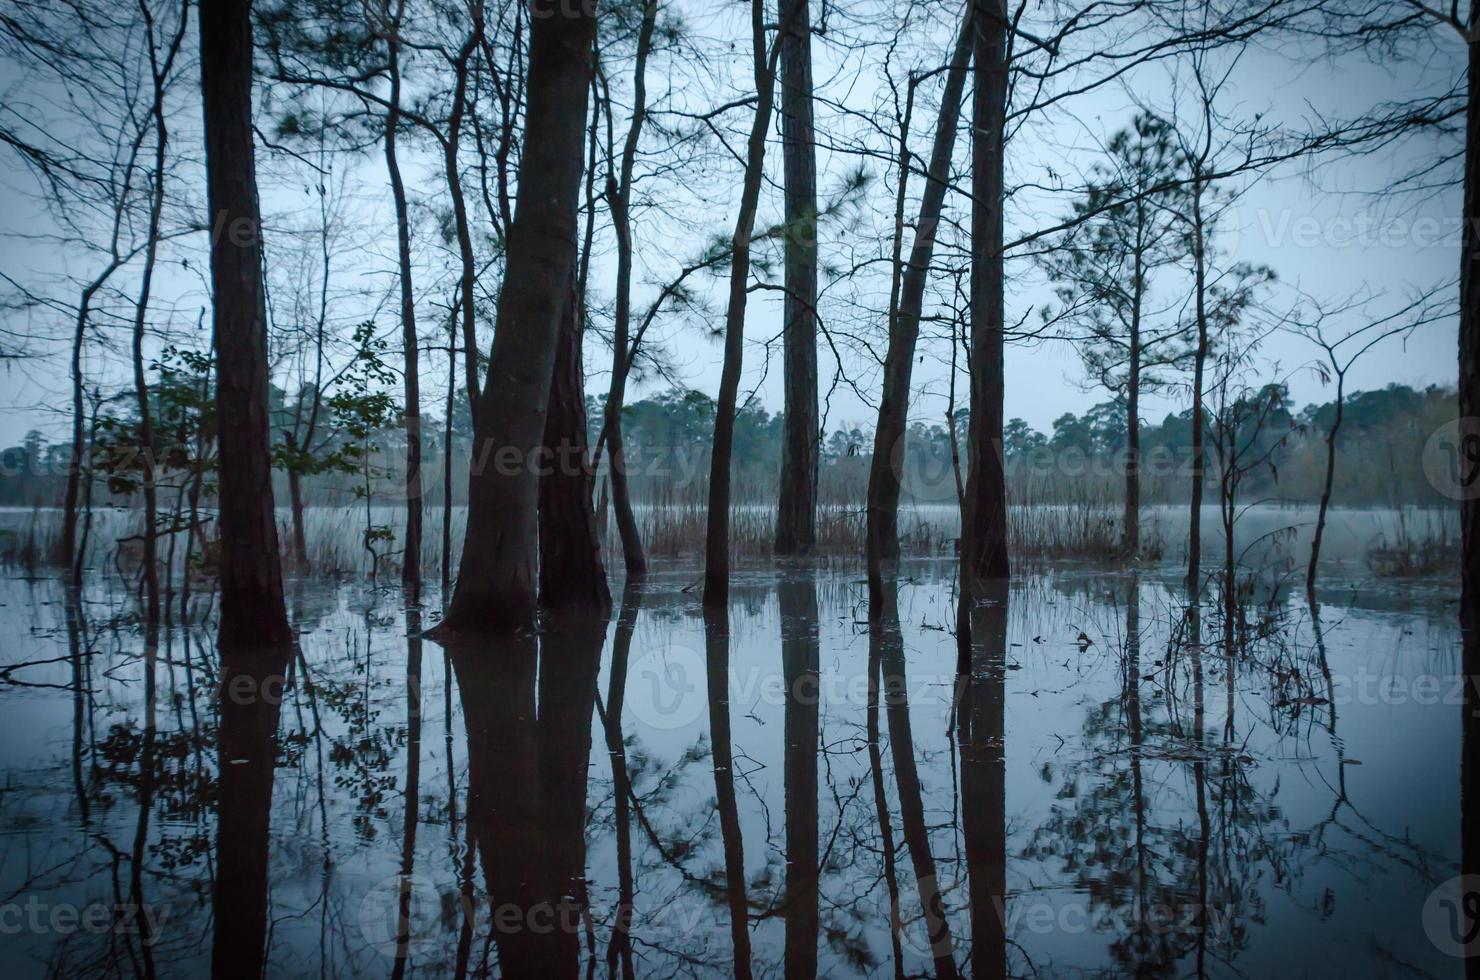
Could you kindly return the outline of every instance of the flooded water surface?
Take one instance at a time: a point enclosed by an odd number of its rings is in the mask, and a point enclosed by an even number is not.
[[[207,596],[173,604],[158,637],[146,636],[124,583],[100,578],[76,595],[49,578],[0,581],[1,950],[10,976],[204,976],[222,958],[264,947],[268,976],[1303,976],[1460,976],[1437,888],[1460,872],[1461,662],[1450,581],[1329,579],[1316,606],[1278,589],[1255,595],[1232,623],[1215,600],[1191,612],[1173,569],[1030,568],[970,612],[972,643],[959,646],[954,577],[949,563],[912,563],[874,624],[858,568],[760,568],[736,576],[727,616],[702,616],[695,567],[671,566],[622,591],[610,621],[551,618],[538,636],[441,646],[419,636],[440,617],[435,593],[410,610],[399,590],[323,581],[296,582],[289,613],[301,629],[297,649],[221,662]]]

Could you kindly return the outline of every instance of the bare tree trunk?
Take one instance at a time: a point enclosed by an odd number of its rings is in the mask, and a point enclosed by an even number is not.
[[[164,108],[165,91],[174,60],[182,42],[188,16],[188,6],[181,6],[179,23],[161,58],[154,35],[155,21],[147,0],[140,0],[139,6],[144,19],[152,81],[152,115],[155,141],[148,223],[138,299],[136,303],[132,339],[133,378],[139,415],[138,434],[144,502],[142,563],[145,589],[146,632],[151,638],[150,647],[157,646],[157,633],[161,609],[158,557],[158,496],[155,467],[153,414],[144,366],[144,341],[157,257],[165,190],[165,172],[168,132]]]
[[[1144,275],[1142,269],[1142,258],[1138,251],[1135,260],[1135,284],[1133,288],[1126,395],[1127,445],[1122,549],[1126,558],[1134,559],[1139,555],[1140,537],[1139,515],[1140,499],[1139,466],[1140,460],[1139,399],[1140,395],[1142,350],[1141,339],[1141,319],[1144,296]]]
[[[1197,346],[1195,355],[1191,421],[1192,481],[1190,507],[1187,587],[1193,604],[1197,603],[1200,591],[1201,539],[1201,514],[1204,492],[1206,457],[1204,440],[1206,425],[1204,402],[1205,371],[1209,347],[1209,331],[1207,307],[1206,230],[1202,207],[1204,184],[1200,178],[1194,181],[1192,204]]]
[[[220,640],[221,647],[259,646],[286,642],[291,638],[285,610],[274,506],[268,426],[268,371],[259,216],[254,158],[251,96],[253,47],[249,0],[221,0],[200,7],[200,44],[213,297],[213,332],[218,378],[216,397],[219,430]]]
[[[703,602],[706,607],[724,606],[728,601],[730,472],[735,416],[742,368],[745,316],[748,293],[750,262],[750,246],[764,166],[765,142],[772,115],[776,59],[779,53],[779,43],[766,53],[765,0],[752,0],[752,46],[757,98],[755,115],[749,136],[740,207],[732,240],[732,258],[722,371],[714,431],[708,501]],[[790,0],[783,12],[781,30],[785,30],[805,0]]]
[[[867,546],[871,609],[877,605],[882,575],[892,571],[899,558],[897,515],[902,480],[911,379],[924,295],[949,176],[951,157],[954,149],[967,70],[972,51],[973,15],[969,5],[952,53],[935,129],[934,143],[909,260],[902,272],[898,308],[893,312],[869,480],[867,504]],[[902,139],[900,181],[905,181],[908,154]]]
[[[533,464],[544,436],[559,327],[576,261],[576,236],[595,15],[583,5],[569,16],[535,18],[531,24],[527,114],[545,124],[528,132],[520,165],[516,216],[509,235],[506,278],[500,295],[486,390],[476,403],[467,531],[456,590],[442,628],[451,631],[493,631],[532,626],[535,618],[539,480]]]
[[[624,141],[618,178],[608,176],[607,195],[617,240],[617,275],[613,339],[613,367],[604,414],[603,425],[608,454],[612,502],[628,576],[640,576],[646,573],[646,560],[630,497],[621,420],[629,362],[633,251],[629,210],[635,158],[646,116],[646,66],[656,22],[657,0],[646,0],[637,41],[634,80],[632,118]]]
[[[1004,379],[1003,360],[1004,326],[1004,271],[1003,236],[1005,115],[1008,91],[1008,24],[1004,0],[975,0],[975,91],[974,95],[971,323],[970,375],[971,386],[967,481],[961,544],[961,589],[975,590],[974,582],[1009,578],[1005,473],[1002,456]]]
[[[594,475],[589,462],[582,360],[582,319],[573,271],[565,311],[561,317],[545,426],[544,445],[550,456],[542,461],[539,489],[540,602],[545,608],[580,607],[597,611],[602,617],[610,611],[611,599],[593,507]]]
[[[418,338],[414,304],[408,204],[397,153],[397,131],[400,120],[401,81],[398,34],[403,6],[399,4],[388,39],[390,83],[389,107],[385,121],[384,151],[396,215],[402,328],[403,337],[406,458],[405,490],[407,514],[403,548],[402,581],[408,589],[419,589],[421,582],[421,563],[423,528],[422,433],[419,397]]]
[[[455,83],[446,139],[443,144],[446,175],[452,206],[461,267],[460,291],[466,380],[476,433],[480,390],[474,292],[476,261],[458,160],[462,120],[466,112],[469,60],[483,37],[482,0],[476,0],[469,6],[474,20],[473,28],[454,62]]]
[[[1326,469],[1315,528],[1313,533],[1310,558],[1306,576],[1306,589],[1313,602],[1319,560],[1325,526],[1332,497],[1336,464],[1336,444],[1344,413],[1344,372],[1337,372],[1337,382],[1335,415],[1332,426],[1325,436],[1326,448]]]
[[[818,267],[816,163],[810,24],[808,0],[799,0],[796,12],[778,38],[781,92],[780,101],[783,159],[786,233],[784,253],[784,433],[774,551],[779,555],[803,555],[815,548],[820,440],[818,410],[817,319]]]

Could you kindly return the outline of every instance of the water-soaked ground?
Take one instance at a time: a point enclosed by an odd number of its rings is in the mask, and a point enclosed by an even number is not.
[[[120,581],[93,583],[79,600],[52,580],[0,580],[0,956],[8,975],[205,975],[213,957],[243,957],[265,942],[270,976],[673,976],[1170,975],[1460,975],[1431,896],[1459,865],[1460,657],[1450,581],[1395,583],[1331,578],[1315,617],[1302,595],[1257,596],[1229,642],[1218,608],[1190,618],[1174,571],[1024,570],[1009,591],[974,610],[968,681],[958,684],[953,575],[948,564],[912,564],[897,589],[897,617],[872,630],[858,569],[762,570],[738,575],[727,621],[702,620],[694,569],[670,569],[623,593],[610,623],[554,622],[540,637],[446,648],[411,636],[400,590],[297,582],[290,606],[302,640],[280,669],[264,654],[223,681],[211,626],[166,625],[151,644]],[[438,618],[432,594],[420,625]]]

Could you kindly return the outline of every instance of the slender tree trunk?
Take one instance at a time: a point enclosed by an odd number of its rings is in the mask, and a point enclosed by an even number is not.
[[[1195,355],[1191,421],[1192,481],[1190,505],[1187,587],[1193,604],[1197,603],[1200,592],[1201,538],[1201,514],[1204,493],[1206,458],[1205,442],[1206,416],[1204,405],[1205,370],[1209,347],[1209,329],[1207,308],[1206,231],[1202,207],[1204,185],[1199,175],[1194,182],[1192,203],[1193,221],[1193,245],[1197,342]]]
[[[608,453],[612,502],[628,576],[640,576],[646,573],[646,560],[630,496],[621,419],[631,355],[630,348],[631,288],[633,249],[629,208],[636,154],[646,116],[646,66],[656,22],[658,0],[646,0],[637,42],[632,117],[623,145],[619,175],[614,182],[609,175],[607,193],[617,240],[617,275],[613,340],[613,365],[603,423]]]
[[[772,114],[776,59],[779,43],[766,55],[765,0],[752,0],[752,42],[757,104],[748,144],[740,207],[732,240],[732,261],[721,382],[714,430],[708,503],[703,604],[708,607],[724,606],[728,601],[730,472],[735,417],[742,369],[745,319],[749,282],[751,238],[763,174],[766,138]],[[782,16],[782,31],[786,29],[805,0],[788,0]]]
[[[157,632],[160,614],[160,590],[157,549],[158,533],[158,500],[155,465],[153,416],[144,363],[144,343],[153,278],[156,265],[165,189],[165,170],[168,133],[164,110],[164,97],[167,78],[184,31],[188,7],[182,7],[179,30],[162,63],[159,58],[154,36],[154,19],[146,1],[140,4],[145,19],[153,88],[151,112],[154,123],[155,145],[146,243],[132,334],[132,364],[136,403],[139,416],[137,430],[144,507],[142,541],[142,563],[145,594],[147,632]]]
[[[816,164],[809,0],[798,0],[796,12],[778,38],[786,234],[784,252],[784,433],[774,551],[779,555],[805,555],[815,547],[820,439],[818,409],[817,325],[818,265]]]
[[[876,646],[881,669],[891,754],[901,815],[902,833],[914,872],[925,938],[929,943],[937,977],[946,980],[959,976],[954,959],[954,942],[932,852],[912,734],[904,643],[898,619],[896,585],[891,581],[885,583],[880,612],[870,627],[871,658]]]
[[[1336,462],[1336,444],[1344,413],[1344,373],[1338,372],[1337,381],[1335,415],[1332,426],[1325,436],[1326,450],[1326,469],[1315,528],[1313,533],[1310,558],[1306,576],[1306,588],[1313,601],[1323,536],[1333,491]]]
[[[743,830],[739,817],[735,785],[733,747],[731,732],[729,674],[729,623],[727,606],[705,609],[706,674],[710,737],[714,767],[715,801],[721,832],[726,903],[729,909],[733,975],[740,980],[750,980],[752,973],[748,891],[744,865]]]
[[[253,48],[249,0],[221,0],[200,7],[200,44],[213,297],[213,332],[218,378],[216,397],[219,432],[220,638],[221,647],[257,646],[286,642],[290,637],[285,609],[274,507],[268,427],[268,366],[259,215],[254,160],[251,95]]]
[[[294,563],[299,570],[306,570],[308,564],[306,542],[305,507],[302,489],[302,473],[295,467],[290,467],[287,474],[290,502],[292,546]],[[289,432],[289,444],[296,441]]]
[[[1008,23],[1004,0],[975,0],[975,91],[974,95],[971,323],[970,375],[971,379],[968,469],[961,549],[963,590],[975,588],[973,582],[1008,578],[1006,486],[1002,452],[1004,383],[1003,356],[1004,330],[1004,271],[1003,236],[1005,115],[1008,91]]]
[[[455,81],[446,139],[443,145],[445,167],[461,266],[460,295],[466,379],[470,403],[474,408],[474,428],[476,434],[480,388],[474,293],[476,262],[459,163],[461,125],[466,111],[469,61],[482,37],[484,28],[481,0],[476,0],[470,7],[475,18],[473,29],[454,63]],[[513,244],[511,230],[509,246]]]
[[[63,527],[56,559],[67,563],[73,586],[80,584],[83,557],[78,550],[77,535],[79,516],[79,501],[84,468],[84,449],[86,409],[84,404],[85,388],[82,359],[92,298],[106,280],[106,273],[85,287],[82,292],[75,320],[70,362],[70,377],[72,389],[72,436],[63,505]]]
[[[409,588],[420,588],[423,527],[422,434],[419,391],[418,339],[414,304],[408,204],[397,153],[397,131],[400,120],[401,82],[398,33],[401,19],[399,6],[389,39],[390,103],[385,122],[384,153],[396,213],[402,332],[403,336],[406,457],[405,491],[407,511],[403,550],[402,581]]]
[[[506,278],[500,295],[486,391],[476,403],[467,531],[456,590],[442,628],[453,631],[505,630],[531,626],[535,617],[539,479],[533,464],[543,439],[561,316],[575,266],[577,221],[595,16],[584,4],[570,16],[535,18],[530,29],[528,117],[545,123],[528,132],[520,165],[516,216],[509,234]]]
[[[611,599],[593,507],[594,475],[589,462],[582,360],[582,335],[578,293],[573,269],[568,297],[561,320],[545,425],[544,446],[550,455],[542,461],[539,489],[540,604],[549,608],[572,606],[596,610],[603,616],[610,611]]]
[[[1141,338],[1141,319],[1144,296],[1142,260],[1138,252],[1136,258],[1135,285],[1133,290],[1126,400],[1127,437],[1123,526],[1124,535],[1122,547],[1125,557],[1133,559],[1139,555],[1140,535],[1139,515],[1140,509],[1140,484],[1139,477],[1140,459],[1139,400],[1140,396],[1142,351]]]
[[[867,546],[871,609],[878,605],[882,575],[892,572],[899,556],[897,517],[903,471],[911,380],[924,295],[949,176],[950,164],[956,141],[963,92],[974,39],[972,10],[969,5],[952,53],[936,124],[934,141],[909,260],[901,275],[898,308],[893,311],[869,479],[867,503]],[[902,138],[900,180],[903,186],[907,172],[908,151]]]

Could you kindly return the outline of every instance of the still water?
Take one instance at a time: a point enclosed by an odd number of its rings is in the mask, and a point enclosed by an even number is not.
[[[9,976],[196,976],[265,947],[268,976],[664,976],[1460,975],[1434,890],[1459,872],[1460,657],[1451,582],[1330,577],[1314,611],[1301,596],[1266,589],[1230,630],[1216,607],[1190,617],[1173,568],[1131,572],[1065,565],[1029,571],[975,610],[965,674],[958,680],[954,575],[949,563],[916,562],[899,581],[894,612],[872,628],[857,568],[761,569],[737,574],[727,617],[702,618],[695,567],[669,567],[622,592],[610,622],[551,622],[539,637],[444,647],[416,637],[438,618],[435,593],[409,614],[400,590],[321,581],[296,582],[290,602],[298,649],[222,671],[206,596],[150,639],[122,582],[98,579],[78,597],[48,578],[0,580],[0,957]]]

